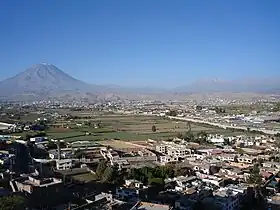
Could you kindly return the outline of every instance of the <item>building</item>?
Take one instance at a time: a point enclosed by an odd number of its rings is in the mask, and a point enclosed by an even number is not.
[[[21,177],[10,181],[11,188],[13,189],[13,192],[21,192],[23,193],[29,198],[30,202],[34,208],[35,209],[51,209],[52,207],[62,203],[67,202],[68,198],[67,197],[67,191],[64,187],[63,182],[61,179],[53,178],[45,178],[30,176],[26,176],[28,177]]]
[[[256,159],[255,157],[247,156],[241,156],[237,158],[237,161],[240,163],[252,164],[253,163],[257,160]]]
[[[156,145],[155,150],[158,152],[165,154],[167,153],[167,145],[162,144],[160,145]]]
[[[234,210],[239,208],[240,206],[241,198],[246,192],[241,189],[235,188],[221,188],[214,192],[214,197],[212,198],[211,199],[214,205],[220,207],[220,209],[225,210]]]
[[[139,190],[134,188],[127,188],[121,187],[116,189],[116,197],[119,199],[123,199],[121,200],[128,199],[137,199],[139,196]]]
[[[166,163],[178,162],[179,158],[176,156],[172,156],[174,157],[166,155],[164,156],[160,156],[159,158],[159,162],[163,165],[168,164]]]
[[[41,178],[29,176],[27,177],[21,177],[12,181],[11,182],[12,188],[17,189],[19,190],[13,190],[16,191],[27,193],[30,194],[36,193],[40,191],[40,192],[41,195],[45,194],[45,196],[48,196],[52,191],[52,193],[59,192],[58,188],[62,185],[62,180],[54,178]],[[42,192],[45,191],[44,193]]]
[[[171,156],[175,156],[183,158],[186,157],[191,154],[191,150],[182,145],[179,145],[175,147],[168,147],[167,150],[167,155]]]
[[[131,180],[125,180],[125,186],[129,187],[132,186],[139,189],[143,188],[143,183],[137,180],[129,179]]]
[[[223,161],[234,162],[236,159],[236,155],[234,154],[221,154],[215,157],[218,158],[216,159]]]
[[[224,143],[225,141],[226,140],[222,137],[218,136],[214,137],[210,137],[206,140],[209,142],[215,144]]]
[[[262,163],[262,166],[266,168],[273,168],[280,169],[280,163],[278,162],[266,162]]]
[[[183,158],[186,157],[191,154],[191,149],[188,148],[184,145],[180,145],[173,143],[163,143],[159,145],[157,145],[155,146],[155,150],[160,153],[165,154],[169,156],[175,156]]]
[[[133,210],[169,210],[170,208],[170,206],[168,205],[154,203],[146,202],[138,202],[135,206],[130,209]]]
[[[70,159],[63,159],[61,160],[56,160],[56,169],[59,170],[64,170],[71,169],[72,167],[72,160]]]
[[[59,152],[56,150],[51,150],[53,151],[49,151],[49,157],[52,159],[59,159]],[[62,151],[60,155],[62,157],[60,158],[67,159],[73,157],[72,152]]]
[[[36,143],[41,142],[46,140],[46,138],[44,137],[33,137],[29,139],[31,140],[29,141]]]

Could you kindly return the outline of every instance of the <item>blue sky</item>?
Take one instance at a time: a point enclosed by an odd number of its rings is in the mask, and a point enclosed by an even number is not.
[[[90,83],[101,84],[114,84],[130,86],[147,86],[172,87],[185,85],[198,80],[217,79],[226,80],[255,77],[256,78],[280,76],[280,0],[185,0],[101,0],[97,1],[79,0],[50,0],[46,1],[30,0],[5,0],[0,2],[1,11],[0,16],[0,80],[14,75],[36,63],[47,62],[57,66],[72,76]]]

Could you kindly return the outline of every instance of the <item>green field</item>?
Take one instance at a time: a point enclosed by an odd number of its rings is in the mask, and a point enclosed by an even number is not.
[[[64,140],[68,142],[79,141],[88,141],[95,140],[93,141],[116,139],[128,141],[140,141],[149,139],[162,140],[173,139],[179,133],[184,133],[188,131],[190,126],[192,132],[196,135],[203,130],[208,134],[222,134],[226,136],[230,136],[244,134],[244,132],[227,130],[206,125],[190,123],[182,121],[177,121],[159,117],[151,116],[139,116],[117,115],[102,115],[94,116],[92,115],[91,119],[83,118],[72,120],[59,119],[53,122],[52,123],[46,133],[49,138]],[[27,134],[34,134],[34,132],[24,132],[15,134],[23,136]],[[156,132],[151,131],[154,124],[156,127]],[[86,133],[90,133],[90,135],[86,135]],[[98,125],[98,128],[95,126]]]
[[[102,140],[117,139],[129,141],[138,141],[150,139],[161,140],[172,139],[179,133],[183,133],[189,130],[189,126],[187,122],[179,121],[175,121],[163,118],[151,116],[137,116],[115,115],[106,115],[102,116],[95,116],[91,119],[80,119],[73,121],[64,123],[71,127],[66,129],[52,128],[46,134],[51,138],[58,139],[62,139],[68,142],[79,141]],[[244,132],[226,130],[205,125],[195,124],[191,123],[191,129],[194,135],[204,130],[207,134],[222,134],[226,136],[244,134]],[[101,124],[100,128],[93,128],[96,123]],[[157,128],[156,132],[151,131],[154,124]],[[92,134],[90,135],[85,135],[86,131]],[[76,127],[76,123],[83,124]],[[91,125],[87,125],[89,121]]]

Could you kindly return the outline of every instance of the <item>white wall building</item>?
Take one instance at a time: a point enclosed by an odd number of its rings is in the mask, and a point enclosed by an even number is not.
[[[56,160],[56,169],[59,170],[64,170],[71,169],[72,167],[72,160],[70,159],[63,159],[61,160]]]

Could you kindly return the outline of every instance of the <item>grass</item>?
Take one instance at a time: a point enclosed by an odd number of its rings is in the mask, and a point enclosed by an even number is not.
[[[164,140],[168,139],[173,138],[179,133],[183,133],[188,131],[188,122],[178,121],[151,116],[136,116],[114,115],[105,115],[103,116],[96,116],[90,120],[93,124],[97,123],[101,123],[102,127],[100,128],[96,128],[83,125],[81,126],[75,126],[68,128],[51,128],[47,131],[47,135],[49,138],[58,139],[64,140],[68,142],[79,141],[94,141],[103,140],[118,139],[128,141],[141,141],[149,139],[160,140]],[[212,127],[208,125],[197,124],[191,123],[191,129],[195,136],[201,131],[204,131],[208,134],[222,134],[226,136],[244,134],[244,132],[240,131],[231,132],[231,130],[227,130],[220,128]],[[157,132],[152,132],[152,126],[155,125],[157,129]],[[80,123],[87,121],[90,119],[79,120]],[[76,125],[78,121],[73,121],[72,124]],[[86,132],[90,132],[92,135],[85,135]],[[16,135],[22,135],[27,133],[21,133]]]

